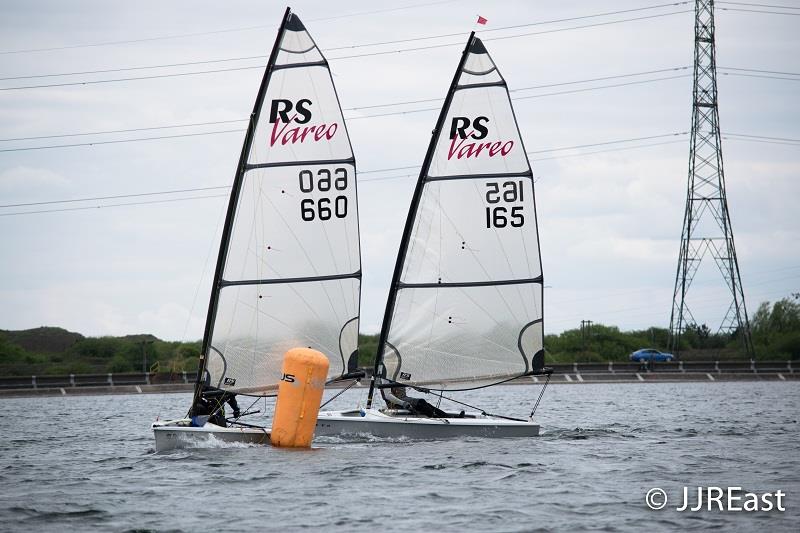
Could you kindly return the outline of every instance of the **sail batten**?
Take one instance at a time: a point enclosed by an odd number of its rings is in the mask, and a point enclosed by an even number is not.
[[[466,179],[483,179],[496,178],[500,179],[504,178],[525,177],[532,177],[532,173],[529,169],[528,171],[507,173],[485,174],[469,174],[455,175],[433,176],[426,176],[425,181],[453,180]]]
[[[480,40],[471,34],[438,119],[420,174],[401,243],[381,334],[376,374],[396,382],[453,389],[464,383],[498,382],[541,369],[543,362],[543,281],[534,196],[533,174],[523,145],[505,81]]]
[[[224,280],[221,282],[221,286],[249,285],[260,285],[280,283],[291,283],[306,282],[321,281],[353,278],[360,279],[361,275],[361,271],[348,274],[343,274],[322,276],[295,278],[280,278],[268,279],[250,280],[228,281]]]
[[[332,164],[349,164],[354,165],[356,161],[352,158],[338,159],[331,159],[308,161],[286,161],[274,163],[263,163],[247,165],[245,169],[250,170],[262,168],[266,168],[290,166],[323,165]]]
[[[361,269],[356,182],[356,165],[344,119],[326,60],[297,15],[287,10],[259,90],[235,179],[215,277],[204,346],[205,360],[201,369],[216,387],[240,394],[267,394],[277,389],[283,355],[292,348],[309,347],[324,353],[330,361],[329,379],[343,375],[357,348]]]
[[[273,70],[279,70],[297,68],[301,68],[317,66],[326,67],[329,65],[326,61],[315,61],[313,62],[305,62],[292,64],[282,65],[276,65]],[[289,52],[292,53],[303,53],[301,52]]]
[[[447,282],[425,283],[411,283],[399,282],[398,288],[437,288],[460,287],[500,286],[501,285],[514,285],[532,283],[542,283],[543,279],[542,276],[534,278],[514,279],[507,279],[487,281],[471,282]]]

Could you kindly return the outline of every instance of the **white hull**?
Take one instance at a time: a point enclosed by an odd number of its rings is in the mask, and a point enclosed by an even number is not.
[[[193,448],[209,446],[219,443],[270,444],[270,433],[265,429],[238,427],[223,427],[208,423],[201,427],[190,427],[188,419],[174,421],[156,422],[152,425],[156,446],[156,453],[181,448]]]
[[[333,411],[320,412],[317,420],[315,436],[368,435],[391,438],[398,437],[417,439],[436,439],[469,436],[496,438],[521,437],[539,436],[539,425],[531,422],[505,419],[477,413],[467,413],[465,417],[439,418],[418,417],[405,411],[398,411],[369,409],[367,410]]]

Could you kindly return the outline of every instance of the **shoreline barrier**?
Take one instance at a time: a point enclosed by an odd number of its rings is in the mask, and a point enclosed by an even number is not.
[[[800,364],[789,361],[721,361],[717,362],[678,361],[667,363],[654,363],[652,370],[645,364],[624,362],[563,363],[548,365],[554,369],[551,384],[632,383],[708,382],[753,381],[800,381]],[[194,391],[195,373],[178,372],[174,373],[125,373],[115,374],[105,373],[81,375],[0,377],[0,397],[61,396],[73,396],[123,394],[185,393]],[[509,382],[517,384],[543,383],[543,377],[531,376]]]

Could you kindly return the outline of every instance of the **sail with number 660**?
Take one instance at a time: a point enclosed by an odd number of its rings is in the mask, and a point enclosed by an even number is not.
[[[330,359],[329,379],[344,375],[357,346],[361,275],[355,161],[328,63],[297,15],[288,10],[259,89],[232,190],[211,297],[203,347],[201,376],[210,375],[210,385],[235,393],[259,395],[274,393],[280,380],[282,357],[288,349],[307,346],[323,353]]]

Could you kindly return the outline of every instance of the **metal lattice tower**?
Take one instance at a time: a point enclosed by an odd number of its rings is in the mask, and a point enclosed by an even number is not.
[[[703,258],[710,254],[720,271],[731,294],[732,300],[718,332],[738,332],[748,355],[752,357],[754,353],[726,196],[719,124],[716,75],[714,0],[696,0],[695,14],[694,86],[687,197],[670,324],[670,348],[677,353],[681,336],[688,326],[698,324],[686,303],[686,295]]]

